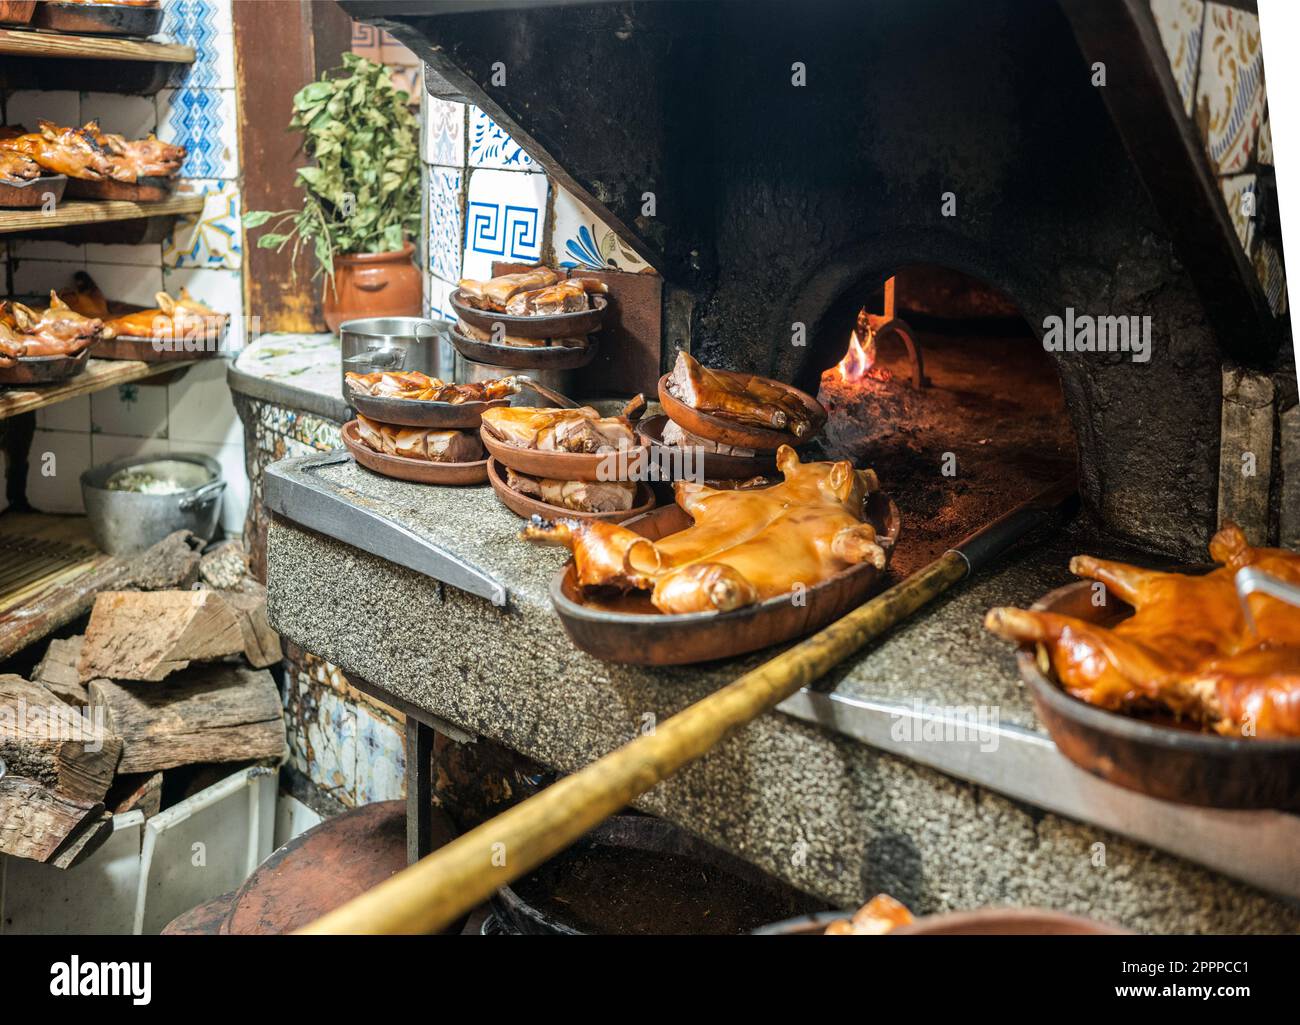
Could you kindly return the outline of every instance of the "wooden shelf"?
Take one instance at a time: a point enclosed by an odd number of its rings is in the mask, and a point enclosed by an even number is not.
[[[121,200],[71,200],[59,203],[53,212],[47,213],[38,208],[0,211],[0,235],[50,230],[79,226],[163,216],[176,216],[200,212],[204,205],[204,196],[200,194],[178,194],[160,202],[144,203]]]
[[[192,64],[196,58],[195,48],[186,45],[107,37],[71,35],[31,30],[11,29],[0,29],[0,54],[23,57],[133,61],[145,61],[182,64]]]
[[[144,379],[192,365],[195,360],[181,360],[158,362],[89,359],[83,372],[61,383],[47,385],[36,388],[19,386],[0,387],[0,419],[4,419],[52,405],[78,396],[91,394],[111,387]]]

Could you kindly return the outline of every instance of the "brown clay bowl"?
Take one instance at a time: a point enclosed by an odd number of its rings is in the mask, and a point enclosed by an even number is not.
[[[546,520],[565,518],[584,520],[605,520],[618,523],[643,514],[654,508],[656,501],[653,491],[644,483],[638,483],[634,507],[626,511],[598,513],[576,511],[546,503],[515,491],[506,484],[504,467],[494,458],[488,461],[487,478],[501,503],[520,517],[527,519],[536,514]]]
[[[358,422],[353,420],[345,424],[341,432],[342,440],[358,464],[380,475],[417,483],[456,486],[483,484],[487,479],[487,459],[466,463],[434,462],[375,452],[361,442],[357,433]]]
[[[59,355],[53,356],[21,357],[14,366],[0,368],[0,385],[40,385],[60,382],[78,374],[83,370],[95,345],[91,345],[72,356]]]
[[[1116,785],[1167,801],[1225,809],[1300,809],[1300,740],[1233,738],[1102,709],[1072,697],[1059,686],[1044,653],[1041,664],[1036,645],[1020,648],[1016,661],[1039,718],[1062,753],[1082,769]],[[1050,592],[1031,607],[1112,626],[1133,613],[1130,607],[1114,598],[1109,606],[1095,607],[1091,581],[1081,580]]]
[[[184,335],[177,339],[121,335],[99,341],[96,350],[96,358],[156,362],[199,359],[219,355],[230,326],[231,316],[222,313],[220,329],[208,329],[202,338]],[[137,312],[145,307],[115,303],[110,303],[110,314],[115,317]],[[186,348],[198,343],[200,348]],[[211,317],[205,327],[212,323]]]
[[[619,453],[596,454],[540,451],[520,448],[500,441],[491,434],[487,426],[483,424],[480,428],[480,436],[490,455],[515,471],[533,476],[564,480],[598,481],[619,479],[615,472],[620,462]],[[643,445],[625,449],[627,464],[649,459],[650,453]]]
[[[450,302],[458,316],[467,323],[486,332],[491,332],[495,324],[502,324],[506,335],[524,338],[563,338],[586,335],[600,330],[608,305],[608,297],[594,293],[589,297],[591,305],[589,309],[570,313],[532,316],[517,316],[499,312],[479,310],[464,304],[459,287],[450,294]]]
[[[49,195],[53,197],[53,202],[57,204],[64,194],[68,180],[65,175],[43,175],[25,182],[0,182],[0,208],[15,209],[23,208],[30,209],[42,206],[46,201],[45,197]]]
[[[763,451],[774,451],[782,445],[796,446],[811,440],[819,433],[826,420],[827,412],[817,400],[803,391],[778,381],[770,382],[788,393],[807,409],[812,419],[812,426],[808,434],[798,439],[790,432],[741,425],[727,418],[693,409],[673,396],[668,389],[669,374],[665,374],[658,381],[658,396],[666,415],[689,432],[717,443]],[[717,374],[737,378],[750,376],[727,371],[715,370]]]
[[[94,4],[61,3],[56,0],[46,0],[40,3],[33,19],[33,26],[66,33],[146,37],[156,34],[161,26],[163,13],[160,5],[141,6],[104,3]]]
[[[701,451],[697,456],[701,465],[702,475],[705,480],[744,480],[756,476],[773,474],[777,471],[773,451],[758,452],[753,456],[740,456]],[[667,446],[662,443],[662,433],[670,418],[664,415],[656,415],[640,421],[636,426],[636,433],[646,445],[671,451],[680,446]]]
[[[463,357],[471,361],[511,369],[560,370],[581,368],[593,361],[599,349],[597,341],[591,338],[584,347],[555,346],[525,347],[482,342],[468,338],[452,327],[449,331],[453,345]]]
[[[134,184],[105,179],[101,180],[69,179],[65,193],[68,198],[106,200],[127,200],[137,202],[159,202],[169,197],[176,188],[177,178],[140,177]]]
[[[787,594],[728,613],[663,614],[654,609],[646,592],[608,599],[593,599],[577,584],[572,560],[551,579],[551,598],[567,634],[577,647],[601,660],[623,664],[674,665],[697,663],[732,657],[814,633],[861,604],[884,575],[869,563],[858,565],[806,590],[803,604],[795,604]],[[674,503],[624,522],[623,526],[655,541],[692,524],[690,516]],[[867,499],[867,519],[875,526],[887,555],[891,554],[900,532],[900,511],[888,497],[877,491]]]
[[[481,424],[482,414],[485,410],[510,404],[510,397],[486,401],[454,403],[392,397],[370,396],[349,387],[348,399],[353,408],[368,418],[387,424],[434,429],[478,429]]]

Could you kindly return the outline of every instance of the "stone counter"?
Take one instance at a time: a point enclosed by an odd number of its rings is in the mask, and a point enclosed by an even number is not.
[[[980,629],[981,613],[992,604],[1027,602],[1068,579],[1064,562],[1081,543],[1067,534],[1023,548],[985,578],[966,584],[809,691],[793,698],[647,794],[639,803],[800,887],[844,906],[885,890],[922,912],[1002,904],[1043,906],[1085,914],[1144,931],[1296,931],[1300,921],[1295,905],[1148,844],[1229,866],[1255,848],[1287,845],[1294,860],[1294,817],[1270,813],[1215,813],[1167,805],[1109,787],[1065,763],[1040,729],[1016,675],[1012,652]],[[502,607],[277,516],[267,536],[271,614],[277,629],[304,648],[473,734],[483,735],[561,771],[577,770],[770,656],[770,651],[706,666],[655,669],[604,664],[573,648],[550,607],[547,585],[566,553],[527,546],[515,538],[520,522],[485,488],[429,488],[380,478],[347,461],[317,470],[322,482],[492,575],[509,594]],[[910,709],[961,705],[996,710],[999,745],[982,754],[960,744],[915,744],[889,735]],[[1046,811],[1064,801],[1082,822]],[[1149,838],[1146,844],[1121,837],[1120,831]],[[1280,870],[1295,875],[1293,859]]]

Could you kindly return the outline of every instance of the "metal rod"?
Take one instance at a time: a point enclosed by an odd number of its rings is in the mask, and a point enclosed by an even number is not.
[[[383,883],[299,930],[306,934],[425,933],[438,930],[563,849],[681,767],[708,752],[729,735],[813,681],[1006,550],[1016,540],[1059,513],[1074,493],[1073,483],[1056,486],[998,520],[920,570],[827,627],[660,724],[653,734],[643,735],[462,836]]]

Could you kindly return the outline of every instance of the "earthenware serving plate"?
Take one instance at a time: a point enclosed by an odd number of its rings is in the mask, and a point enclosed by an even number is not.
[[[358,422],[353,420],[344,425],[340,435],[346,447],[358,464],[380,475],[416,483],[459,486],[481,484],[487,480],[487,460],[459,463],[422,460],[376,452],[361,442],[358,431]]]
[[[348,401],[360,414],[382,423],[403,426],[436,429],[476,429],[480,427],[484,410],[510,404],[510,397],[491,400],[456,403],[382,396],[371,396],[349,385]]]
[[[506,335],[523,338],[566,338],[586,335],[600,330],[608,305],[607,296],[592,293],[589,297],[591,305],[589,309],[568,313],[530,316],[519,316],[477,309],[463,302],[462,290],[458,288],[451,293],[450,302],[459,317],[472,326],[491,334],[496,324],[501,324]]]
[[[626,511],[598,513],[577,511],[553,505],[520,493],[509,487],[506,482],[506,467],[495,459],[488,461],[487,478],[500,501],[515,514],[526,519],[537,515],[548,521],[560,518],[587,520],[606,520],[617,523],[643,514],[654,508],[656,501],[653,491],[644,483],[638,483],[633,507]]]
[[[665,412],[672,420],[691,433],[720,444],[751,449],[761,452],[773,452],[782,445],[796,446],[811,440],[819,433],[827,418],[826,410],[816,399],[796,388],[778,381],[770,381],[774,385],[786,392],[806,409],[811,421],[810,429],[804,437],[798,438],[789,431],[753,427],[740,424],[729,418],[697,410],[674,397],[668,389],[671,374],[664,374],[658,382],[658,396]],[[752,376],[714,369],[712,372],[726,377],[743,379]]]
[[[1096,707],[1067,694],[1054,676],[1045,648],[1022,645],[1016,658],[1039,718],[1061,752],[1079,767],[1111,783],[1164,800],[1223,809],[1300,809],[1300,740],[1225,737],[1190,727],[1155,721]],[[1052,612],[1110,626],[1130,616],[1133,609],[1116,599],[1103,608],[1093,605],[1093,583],[1084,579],[1052,591],[1031,607],[1035,610]]]
[[[806,590],[803,603],[795,603],[787,593],[728,613],[662,614],[653,607],[646,592],[623,595],[595,596],[579,587],[572,559],[552,579],[550,596],[567,634],[578,648],[604,661],[627,664],[672,665],[697,663],[732,657],[811,634],[860,605],[884,575],[869,563],[858,564]],[[623,523],[625,527],[654,541],[692,525],[692,519],[681,507],[673,503]],[[890,498],[877,491],[866,499],[866,520],[876,528],[880,545],[890,557],[899,536],[900,513]]]
[[[57,203],[63,196],[69,179],[63,175],[43,175],[25,182],[0,182],[0,208],[13,209],[31,209],[39,207],[48,202]]]
[[[107,179],[95,180],[70,178],[65,191],[67,198],[101,200],[126,200],[136,202],[159,202],[169,197],[175,189],[177,180],[173,178],[155,177],[139,177],[134,184]]]
[[[650,452],[643,446],[631,447],[620,452],[600,453],[579,453],[544,451],[521,448],[498,440],[486,423],[480,427],[480,436],[490,455],[515,471],[537,477],[566,480],[596,481],[617,479],[621,467],[630,467],[649,462]]]
[[[511,369],[559,370],[574,369],[586,366],[595,358],[599,348],[596,339],[591,339],[582,347],[549,345],[532,347],[487,343],[468,338],[452,327],[449,332],[453,345],[466,360]]]
[[[220,327],[205,331],[204,337],[190,336],[183,331],[179,339],[119,335],[99,341],[96,348],[96,357],[115,360],[132,360],[148,362],[161,362],[210,358],[220,355],[222,345],[228,333],[231,317],[222,313]],[[124,316],[148,308],[131,304],[110,302],[110,317]]]
[[[52,356],[20,357],[14,366],[0,367],[0,385],[39,385],[60,382],[78,374],[83,370],[90,355],[92,345],[71,356],[59,355]]]
[[[147,6],[105,3],[81,4],[61,3],[54,0],[43,0],[38,6],[32,21],[32,26],[66,33],[145,37],[156,34],[161,27],[163,11],[160,5]]]
[[[776,463],[773,451],[756,452],[753,456],[728,455],[714,452],[699,451],[692,454],[692,459],[698,458],[701,465],[701,476],[707,480],[744,480],[757,476],[776,474]],[[636,432],[644,444],[671,453],[682,446],[666,446],[662,440],[663,432],[670,418],[661,414],[641,420],[636,426]],[[673,466],[677,464],[670,460],[665,465]],[[682,475],[686,475],[684,468]]]

